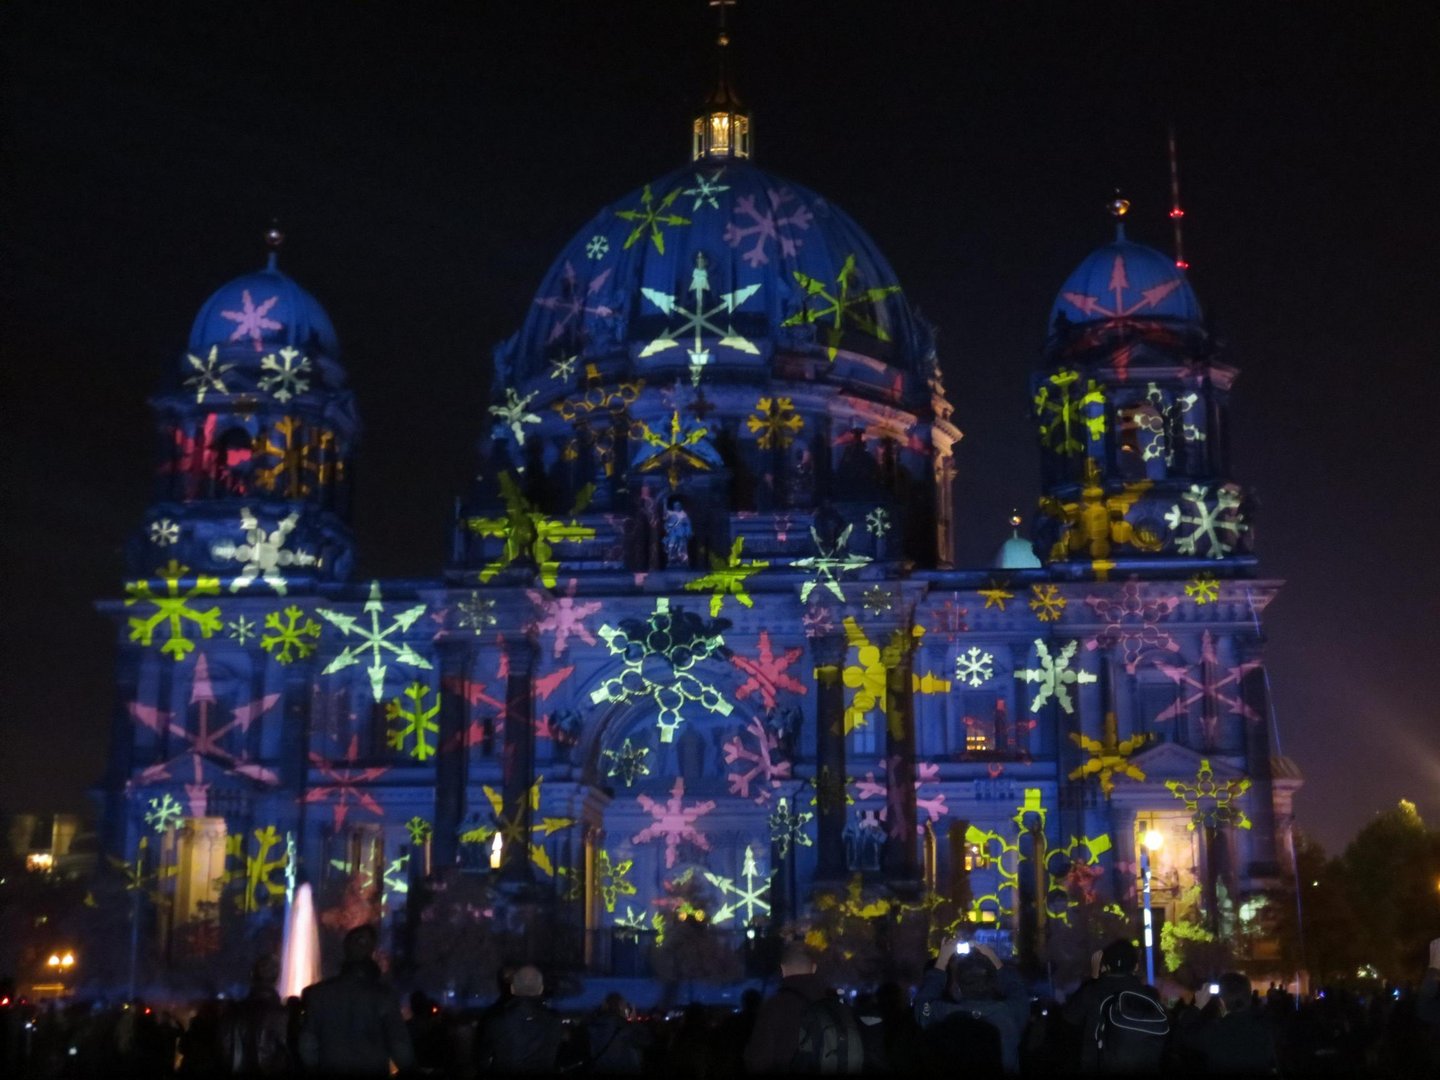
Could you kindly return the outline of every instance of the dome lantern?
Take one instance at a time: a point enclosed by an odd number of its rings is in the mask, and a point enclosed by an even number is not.
[[[692,123],[692,160],[748,159],[751,154],[751,117],[730,85],[726,60],[730,40],[726,27],[726,9],[734,4],[735,0],[710,0],[710,5],[718,9],[720,25],[717,41],[718,74],[715,88],[707,98]]]

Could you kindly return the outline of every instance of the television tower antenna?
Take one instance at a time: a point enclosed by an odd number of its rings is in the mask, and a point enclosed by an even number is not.
[[[1173,224],[1174,236],[1175,266],[1183,271],[1188,269],[1189,265],[1184,256],[1183,239],[1183,221],[1185,213],[1181,206],[1180,197],[1177,144],[1173,122],[1168,129],[1168,153],[1170,174],[1172,205],[1169,215]]]

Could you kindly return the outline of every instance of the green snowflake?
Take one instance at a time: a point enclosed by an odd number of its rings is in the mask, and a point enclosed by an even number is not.
[[[432,837],[434,829],[431,823],[417,815],[409,819],[405,824],[408,833],[412,844],[422,845]]]
[[[1087,442],[1103,439],[1105,426],[1105,401],[1102,389],[1094,380],[1088,380],[1082,393],[1080,385],[1080,372],[1069,369],[1061,369],[1050,375],[1037,391],[1034,400],[1034,409],[1042,445],[1065,457],[1085,453]]]
[[[496,518],[476,517],[467,519],[467,527],[480,536],[504,538],[504,547],[500,556],[482,569],[478,576],[481,584],[487,583],[504,568],[520,560],[529,560],[535,564],[542,584],[548,588],[555,588],[560,562],[553,557],[553,545],[562,542],[576,542],[595,538],[595,529],[579,524],[575,517],[588,505],[594,485],[587,485],[580,491],[572,508],[570,524],[548,518],[526,499],[511,474],[500,473],[499,480],[506,516]]]
[[[661,742],[670,743],[684,718],[681,711],[687,703],[696,703],[709,712],[729,716],[733,708],[716,687],[699,679],[691,670],[698,661],[722,655],[724,640],[717,628],[707,627],[700,618],[681,609],[671,612],[668,598],[658,598],[655,610],[644,622],[628,620],[619,627],[603,626],[598,630],[612,655],[621,658],[624,670],[618,677],[605,680],[591,695],[592,703],[624,703],[649,697],[655,703]]]
[[[191,623],[202,639],[207,639],[223,628],[219,606],[201,609],[190,606],[190,601],[202,596],[217,596],[221,590],[218,577],[197,576],[193,585],[182,591],[180,582],[190,570],[173,558],[167,565],[156,571],[156,576],[165,582],[166,591],[164,596],[153,595],[149,581],[132,582],[126,586],[127,598],[124,603],[128,607],[141,603],[151,604],[156,609],[148,617],[129,617],[130,639],[148,647],[152,645],[156,629],[163,627],[168,630],[167,640],[159,649],[178,662],[195,649],[195,642],[185,636],[186,622]]]
[[[148,809],[144,816],[145,822],[153,828],[155,832],[162,833],[178,827],[183,814],[181,805],[167,792],[160,798],[153,798],[148,801]]]
[[[656,204],[650,185],[643,187],[639,208],[616,212],[616,217],[635,223],[623,246],[627,250],[645,235],[647,229],[657,253],[664,255],[663,226],[673,227],[691,224],[690,219],[674,213],[666,213],[682,192],[680,188],[674,188]]]
[[[741,562],[740,557],[744,541],[744,536],[737,536],[733,541],[728,558],[710,554],[711,572],[685,585],[686,591],[700,591],[711,590],[710,612],[711,618],[719,616],[725,596],[733,595],[740,604],[748,608],[753,606],[753,602],[745,588],[745,579],[769,565],[768,561],[760,560]]]
[[[1209,759],[1202,759],[1193,783],[1176,780],[1166,781],[1165,785],[1192,815],[1188,828],[1192,831],[1202,824],[1209,829],[1232,823],[1238,828],[1248,830],[1252,828],[1252,823],[1241,806],[1234,802],[1250,788],[1251,780],[1247,777],[1216,782]]]
[[[403,697],[398,696],[386,704],[385,714],[387,721],[400,721],[400,726],[388,732],[387,741],[390,748],[405,751],[416,761],[425,761],[434,755],[435,747],[429,736],[438,733],[439,728],[434,718],[439,714],[440,706],[438,699],[427,708],[423,699],[430,693],[430,687],[416,681],[404,690]],[[408,708],[402,698],[408,698],[410,702]],[[413,745],[407,749],[407,742],[413,739]]]
[[[804,846],[813,846],[813,841],[804,828],[815,818],[812,813],[791,810],[786,798],[782,797],[778,801],[775,809],[768,818],[771,838],[781,859],[786,858],[793,847]]]
[[[292,604],[281,612],[266,613],[264,627],[275,632],[261,636],[260,645],[275,658],[277,663],[285,665],[297,659],[303,659],[314,653],[321,630],[319,623],[307,617],[301,608]]]
[[[236,900],[242,911],[252,912],[283,899],[286,895],[285,872],[289,864],[289,857],[282,838],[273,824],[253,831],[254,850],[247,852],[244,833],[226,838],[227,856],[240,860],[241,866],[226,872],[222,879],[226,883],[237,880],[244,881],[244,891]],[[281,849],[278,857],[271,854],[277,846]]]
[[[601,849],[596,852],[595,867],[595,876],[596,888],[599,893],[607,911],[614,913],[620,895],[631,896],[636,895],[637,891],[636,886],[627,877],[633,865],[633,860],[613,861],[607,851]]]
[[[627,788],[632,786],[639,777],[651,775],[645,760],[651,749],[647,746],[633,746],[631,739],[627,737],[618,750],[604,750],[601,757],[611,759],[611,763],[606,774],[608,778],[620,780]]]
[[[396,663],[426,670],[432,670],[432,664],[404,641],[397,643],[390,638],[407,631],[427,610],[426,604],[420,603],[395,615],[391,624],[382,629],[381,622],[384,611],[379,581],[373,581],[363,612],[368,617],[368,628],[353,616],[320,608],[316,612],[348,638],[352,633],[361,640],[355,648],[347,644],[322,672],[327,675],[359,663],[367,652],[373,661],[368,669],[374,701],[382,700],[387,667],[384,658],[386,652],[393,654]]]
[[[768,915],[772,905],[761,896],[769,891],[769,883],[759,872],[751,845],[747,845],[741,872],[744,882],[743,886],[737,885],[730,879],[707,872],[703,876],[722,893],[722,904],[714,914],[713,921],[717,924],[724,922],[743,912],[745,924],[753,922],[757,912]],[[761,883],[757,888],[757,878]]]
[[[800,310],[786,319],[781,325],[789,327],[806,323],[823,325],[828,360],[833,363],[841,345],[847,323],[882,342],[890,341],[890,335],[874,316],[861,308],[873,309],[886,297],[901,292],[899,284],[851,291],[857,274],[856,257],[852,252],[847,258],[837,277],[833,287],[798,270],[792,271],[795,278],[806,294],[806,302]],[[811,307],[811,300],[824,302]]]

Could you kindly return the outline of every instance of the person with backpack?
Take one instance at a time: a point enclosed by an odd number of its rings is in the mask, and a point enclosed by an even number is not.
[[[1019,1072],[1019,1047],[1029,1014],[1029,994],[1017,970],[1003,963],[990,946],[966,941],[957,935],[942,942],[939,953],[925,973],[915,998],[914,1011],[935,1059],[941,1062],[965,1061],[967,1076],[992,1076]]]
[[[481,1073],[491,1071],[503,1074],[552,1073],[559,1068],[565,1033],[561,1018],[543,1004],[544,980],[539,968],[526,964],[515,971],[511,984],[511,993],[500,1008],[488,1016],[479,1034],[478,1062]]]
[[[1087,1073],[1153,1073],[1160,1068],[1169,1033],[1169,1019],[1160,1002],[1158,992],[1134,974],[1139,954],[1134,944],[1125,939],[1116,939],[1092,958],[1094,976],[1083,984],[1065,1002],[1063,1014],[1067,1023],[1081,1030],[1081,1071]]]
[[[802,941],[794,941],[786,944],[781,956],[781,980],[776,993],[762,1004],[743,1057],[746,1069],[750,1074],[793,1073],[858,1073],[864,1070],[863,1035],[853,1013],[816,973],[816,960]]]
[[[1210,1075],[1242,1074],[1248,1076],[1274,1075],[1278,1070],[1278,1058],[1272,1030],[1253,1003],[1250,980],[1241,973],[1231,972],[1223,975],[1212,985],[1219,989],[1210,996],[1219,1004],[1212,1013],[1185,1033],[1181,1041],[1192,1051],[1198,1070]]]

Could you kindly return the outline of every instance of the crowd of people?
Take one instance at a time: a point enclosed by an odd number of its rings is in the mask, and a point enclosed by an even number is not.
[[[870,993],[838,993],[817,974],[816,957],[799,941],[784,948],[775,992],[746,991],[739,1008],[718,1011],[701,1004],[642,1016],[617,992],[588,1016],[563,1015],[546,1002],[544,974],[528,965],[504,971],[497,1001],[480,1010],[451,1010],[416,991],[404,1010],[375,960],[376,932],[363,926],[346,935],[341,972],[308,988],[301,999],[282,1001],[275,989],[279,969],[272,957],[256,962],[250,991],[241,1001],[205,1001],[183,1025],[174,1014],[135,1001],[112,1009],[28,1007],[0,985],[0,1077],[434,1076],[464,1078],[544,1074],[648,1075],[706,1080],[730,1076],[823,1073],[979,1077],[1021,1074],[1374,1075],[1395,1079],[1440,1077],[1440,940],[1418,988],[1384,987],[1366,995],[1322,990],[1301,1002],[1275,984],[1262,996],[1241,973],[1223,974],[1189,998],[1168,1004],[1136,974],[1137,949],[1121,939],[1093,956],[1091,977],[1059,1001],[1035,996],[1018,969],[981,942],[945,940],[914,992],[890,983]]]

